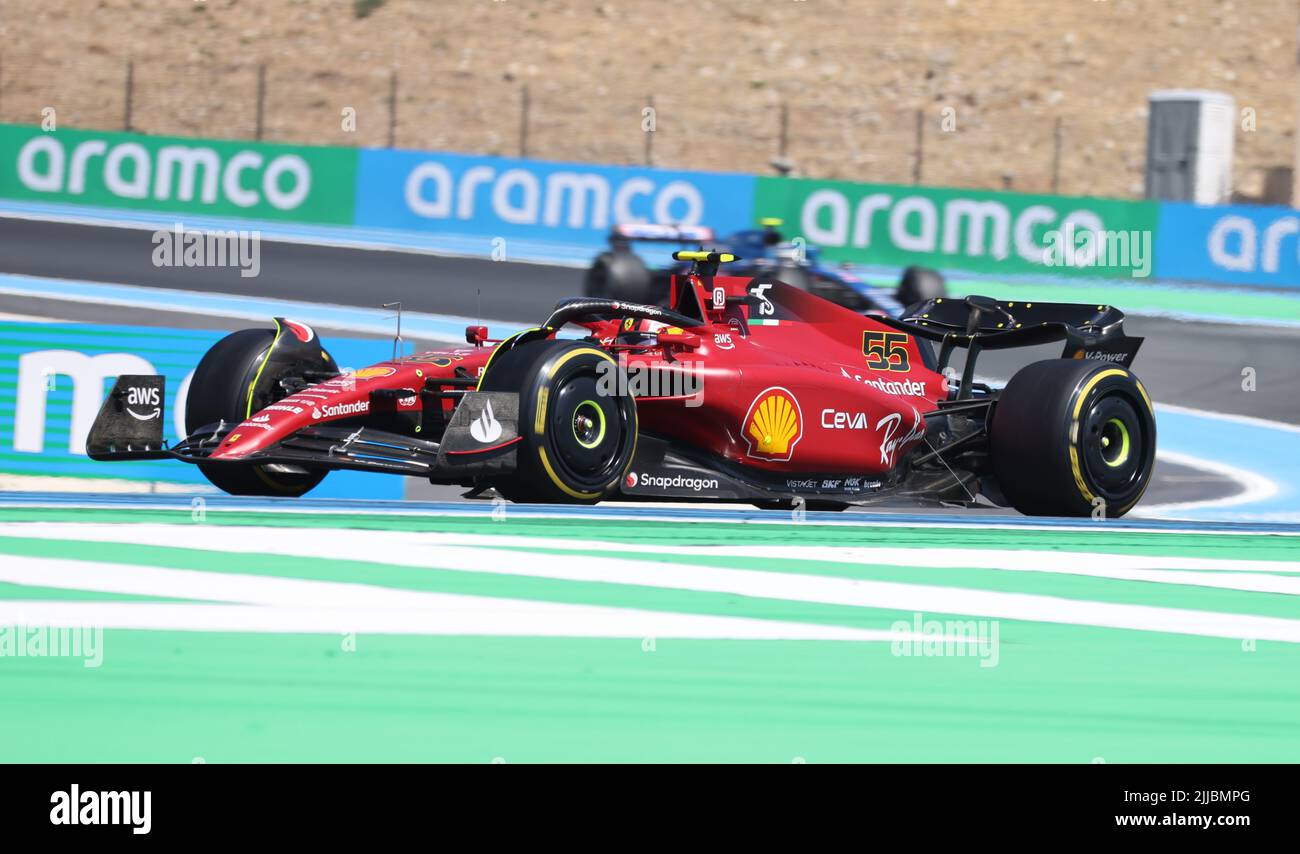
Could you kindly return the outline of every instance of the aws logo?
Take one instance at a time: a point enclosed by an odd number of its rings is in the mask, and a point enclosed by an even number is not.
[[[759,393],[753,400],[743,423],[742,434],[748,446],[747,455],[753,458],[774,461],[787,461],[791,459],[794,448],[802,437],[804,424],[800,407],[792,393],[782,387],[771,387]]]

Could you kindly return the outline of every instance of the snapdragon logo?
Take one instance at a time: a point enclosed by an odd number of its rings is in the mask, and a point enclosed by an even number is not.
[[[74,782],[67,791],[54,791],[50,797],[50,823],[57,826],[96,825],[121,825],[130,826],[134,835],[147,835],[151,829],[151,791],[83,791]]]
[[[453,219],[467,221],[482,217],[480,205],[486,204],[497,221],[517,225],[539,225],[577,229],[605,229],[616,223],[645,223],[648,217],[638,211],[648,211],[654,222],[686,226],[699,224],[704,215],[704,199],[699,189],[689,182],[675,179],[661,185],[647,176],[634,176],[615,183],[598,172],[555,171],[539,176],[530,168],[515,167],[502,170],[483,164],[468,167],[456,177],[447,165],[430,159],[410,170],[404,183],[404,198],[409,211],[421,217],[440,220]]]
[[[1047,242],[1042,251],[1042,262],[1049,267],[1104,267],[1112,270],[1127,269],[1132,278],[1144,278],[1150,276],[1152,267],[1152,233],[1146,230],[1123,231],[1076,229],[1071,223],[1063,229],[1047,231],[1045,237]]]
[[[638,486],[647,489],[687,489],[695,492],[718,489],[720,484],[717,479],[704,478],[678,474],[671,477],[644,473],[639,475],[633,473],[628,475],[627,482],[630,488]]]
[[[241,277],[257,277],[260,272],[260,231],[187,229],[180,223],[175,223],[173,229],[154,231],[152,238],[154,248],[151,261],[155,267],[238,267]]]
[[[240,150],[224,159],[213,147],[174,144],[160,146],[154,152],[139,142],[125,141],[112,144],[106,139],[86,139],[68,151],[57,134],[40,134],[23,145],[17,157],[17,178],[30,191],[54,194],[85,195],[99,187],[116,198],[163,201],[196,201],[212,206],[223,200],[239,208],[251,208],[263,202],[285,212],[299,207],[307,199],[312,187],[312,170],[302,157],[288,153],[269,158],[255,150]]]

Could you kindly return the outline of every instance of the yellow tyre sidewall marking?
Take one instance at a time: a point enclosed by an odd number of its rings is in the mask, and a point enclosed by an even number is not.
[[[251,417],[251,409],[254,391],[259,380],[263,372],[283,333],[280,323],[276,319],[276,334],[249,386],[247,394],[245,419]]]
[[[255,389],[270,359],[283,334],[283,328],[278,320],[274,320],[276,327],[276,334],[249,386],[247,394],[245,419],[251,417],[251,408]],[[263,466],[254,465],[252,469],[256,476],[265,484],[272,489],[279,492],[292,492],[294,488],[276,481],[265,472]]]
[[[508,343],[518,337],[529,333],[539,331],[541,327],[537,327],[524,330],[508,337],[499,343],[489,356],[480,373],[478,382],[475,387],[475,391],[481,390],[482,383],[487,374],[492,362]]]

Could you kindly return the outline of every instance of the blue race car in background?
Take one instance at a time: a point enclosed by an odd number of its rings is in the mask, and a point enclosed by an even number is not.
[[[712,229],[701,226],[680,226],[653,224],[617,224],[609,234],[609,249],[596,258],[585,276],[584,291],[587,296],[653,305],[667,300],[670,276],[688,272],[689,264],[672,263],[653,269],[631,248],[634,243],[696,244],[738,255],[738,260],[730,265],[729,273],[740,276],[769,276],[855,311],[899,317],[905,307],[921,301],[947,296],[943,278],[937,271],[920,267],[907,267],[895,289],[870,284],[854,274],[848,265],[833,266],[820,260],[820,250],[799,240],[787,241],[780,231],[781,219],[763,219],[759,228],[740,231],[718,240]]]

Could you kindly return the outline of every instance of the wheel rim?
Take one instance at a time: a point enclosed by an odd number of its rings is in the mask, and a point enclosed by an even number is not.
[[[591,400],[583,400],[575,409],[572,421],[573,436],[581,447],[589,450],[597,448],[604,438],[606,431],[606,415],[596,402]]]
[[[1129,429],[1120,418],[1111,418],[1102,426],[1100,437],[1101,453],[1103,460],[1108,467],[1114,468],[1122,466],[1126,463],[1130,455],[1131,445],[1131,439]]]
[[[597,393],[597,379],[593,372],[584,372],[563,381],[553,394],[549,419],[549,431],[556,464],[562,471],[566,481],[591,489],[601,488],[621,474],[624,429],[621,398]]]
[[[1082,422],[1079,439],[1082,464],[1093,491],[1108,501],[1124,501],[1140,485],[1145,475],[1149,437],[1135,405],[1126,395],[1112,393],[1098,398],[1089,408]]]

